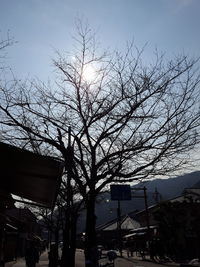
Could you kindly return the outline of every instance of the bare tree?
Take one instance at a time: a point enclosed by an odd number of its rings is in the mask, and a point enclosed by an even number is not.
[[[68,185],[67,177],[64,174],[62,181],[56,201],[54,208],[52,209],[37,206],[34,202],[34,205],[29,204],[25,204],[36,216],[38,219],[42,228],[43,233],[47,233],[45,237],[48,242],[48,245],[51,250],[51,243],[53,242],[55,247],[54,256],[54,264],[57,262],[58,265],[59,255],[60,257],[59,242],[61,238],[62,242],[62,250],[61,261],[63,266],[69,265],[70,266],[75,266],[76,238],[77,240],[77,221],[81,212],[85,209],[84,202],[79,193],[76,185]],[[70,202],[68,205],[68,196],[70,190],[71,192]]]
[[[56,85],[52,86],[36,82],[20,84],[14,82],[13,86],[7,87],[2,86],[0,93],[0,119],[2,136],[6,141],[18,143],[30,149],[30,141],[37,143],[38,147],[47,153],[51,151],[55,155],[63,158],[66,164],[66,168],[70,174],[68,180],[72,184],[76,184],[85,203],[87,211],[85,249],[86,266],[98,266],[95,227],[95,198],[108,184],[116,182],[130,182],[141,179],[164,175],[180,169],[190,161],[188,154],[199,142],[199,125],[200,121],[199,102],[199,74],[197,68],[197,60],[181,55],[167,61],[163,56],[156,55],[154,63],[144,66],[142,62],[142,55],[132,44],[128,45],[125,53],[113,52],[101,52],[94,35],[88,27],[79,24],[75,47],[71,54],[57,54],[54,64],[58,75]],[[69,138],[71,138],[70,146],[71,152],[71,162],[69,162]],[[69,129],[71,129],[71,133],[69,137]]]
[[[0,39],[0,49],[1,53],[0,58],[2,58],[0,59],[5,58],[6,52],[5,54],[5,49],[10,46],[14,44],[15,43],[14,38],[10,36],[10,32],[8,30],[6,37]]]

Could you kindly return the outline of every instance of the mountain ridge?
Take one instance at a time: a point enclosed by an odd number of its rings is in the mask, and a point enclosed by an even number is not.
[[[146,187],[148,206],[152,205],[156,203],[155,194],[155,188],[161,196],[163,200],[174,198],[182,194],[183,190],[186,188],[194,187],[196,184],[200,189],[200,171],[194,171],[196,172],[188,173],[175,177],[164,179],[156,179],[138,183],[138,184],[130,187],[133,189],[139,187]],[[110,221],[117,217],[117,212],[118,202],[110,199],[110,192],[105,192],[100,195],[99,199],[102,199],[96,203],[96,208],[97,226],[101,225]],[[120,201],[121,215],[126,214],[135,210],[141,210],[145,208],[144,202],[144,198],[133,198],[129,201]],[[80,216],[77,229],[79,233],[80,232],[84,231],[84,227],[86,218],[84,211]],[[141,191],[141,195],[143,194]]]

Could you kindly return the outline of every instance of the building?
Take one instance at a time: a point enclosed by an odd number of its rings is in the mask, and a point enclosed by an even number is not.
[[[63,163],[50,157],[39,155],[23,149],[7,144],[0,142],[0,152],[2,156],[0,169],[1,179],[0,202],[0,266],[4,266],[5,258],[15,257],[16,252],[11,250],[9,251],[10,255],[7,255],[8,249],[6,246],[6,239],[10,245],[15,240],[14,236],[21,226],[17,218],[12,219],[7,214],[8,208],[14,208],[15,201],[20,201],[20,198],[24,198],[23,203],[32,201],[32,204],[45,207],[52,208],[55,202],[60,185],[63,168]],[[19,197],[19,198],[12,198],[11,193]],[[12,247],[14,247],[13,243]]]
[[[142,256],[149,252],[153,243],[156,247],[156,250],[160,257],[165,257],[162,255],[166,255],[175,260],[199,258],[200,254],[199,246],[200,240],[200,228],[199,224],[200,218],[200,188],[186,188],[181,196],[161,202],[157,204],[150,206],[146,209],[139,211],[129,213],[123,216],[121,222],[121,228],[122,226],[121,234],[124,248],[132,252],[134,251],[138,253]],[[113,248],[119,248],[119,231],[117,218],[97,228],[98,241],[100,245],[104,245],[104,247]],[[124,226],[127,225],[129,227],[123,227],[123,223],[126,222]]]
[[[136,229],[140,227],[140,223],[133,219],[128,215],[126,215],[121,218],[120,222],[116,219],[113,220],[103,225],[101,225],[96,228],[97,234],[98,244],[108,249],[113,249],[118,248],[119,238],[121,238],[132,230]],[[119,226],[120,223],[120,227]]]

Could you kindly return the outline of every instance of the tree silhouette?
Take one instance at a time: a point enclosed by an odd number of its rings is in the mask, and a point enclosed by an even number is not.
[[[199,218],[200,214],[199,209],[199,204],[192,201],[187,200],[182,202],[164,202],[158,205],[157,209],[154,213],[154,217],[156,220],[159,227],[159,236],[160,242],[163,246],[166,255],[175,260],[179,259],[180,260],[199,258],[199,253],[198,246],[200,239],[200,235]]]
[[[158,175],[165,175],[181,168],[189,162],[188,152],[194,148],[199,142],[199,75],[196,68],[197,60],[181,55],[167,61],[163,56],[156,55],[155,62],[146,67],[142,63],[142,53],[134,48],[133,44],[128,45],[125,53],[101,51],[93,33],[88,26],[80,23],[77,28],[74,50],[69,54],[57,54],[54,64],[57,75],[57,82],[52,85],[36,81],[19,83],[15,80],[9,84],[2,84],[0,94],[0,111],[1,139],[14,143],[32,150],[32,146],[45,153],[57,157],[62,157],[66,165],[69,175],[70,184],[76,184],[85,203],[87,211],[85,248],[86,266],[97,266],[95,223],[95,198],[110,183],[132,182],[138,179],[154,177]],[[71,158],[69,151],[69,146],[73,154]],[[68,141],[71,137],[70,147]],[[69,137],[69,128],[71,132]]]

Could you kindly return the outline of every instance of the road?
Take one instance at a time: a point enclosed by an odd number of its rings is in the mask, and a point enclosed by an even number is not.
[[[17,260],[17,261],[10,262],[5,264],[5,267],[26,267],[26,264],[24,258],[20,258],[18,259]],[[40,260],[38,264],[35,266],[40,267],[48,267],[48,262],[49,264],[48,257],[48,253],[47,251],[45,252],[40,256]]]
[[[155,263],[149,260],[143,260],[139,257],[129,257],[129,259],[126,255],[126,253],[124,253],[124,257],[122,258],[119,257],[115,259],[114,263],[114,267],[161,267],[165,266],[172,267],[179,267],[180,265],[181,264],[171,263],[167,263],[163,264]],[[84,260],[84,254],[83,250],[77,250],[76,257],[76,267],[85,267]],[[108,261],[107,257],[105,256],[105,252],[104,252],[102,257],[99,262],[101,267],[105,266],[105,265]]]
[[[140,258],[129,257],[128,259],[124,254],[123,258],[118,257],[114,262],[114,267],[164,267],[162,266],[176,267],[180,266],[179,264],[171,263],[167,263],[163,264],[155,263],[152,262],[147,260],[145,261]],[[76,267],[85,267],[84,257],[84,253],[83,250],[77,249],[76,256]],[[48,267],[48,252],[46,251],[41,255],[40,260],[36,267]],[[20,259],[19,259],[15,262],[10,263],[6,263],[5,267],[26,267],[25,262],[23,258],[22,258]],[[100,266],[104,266],[108,261],[108,260],[104,253],[103,257],[100,260]]]

